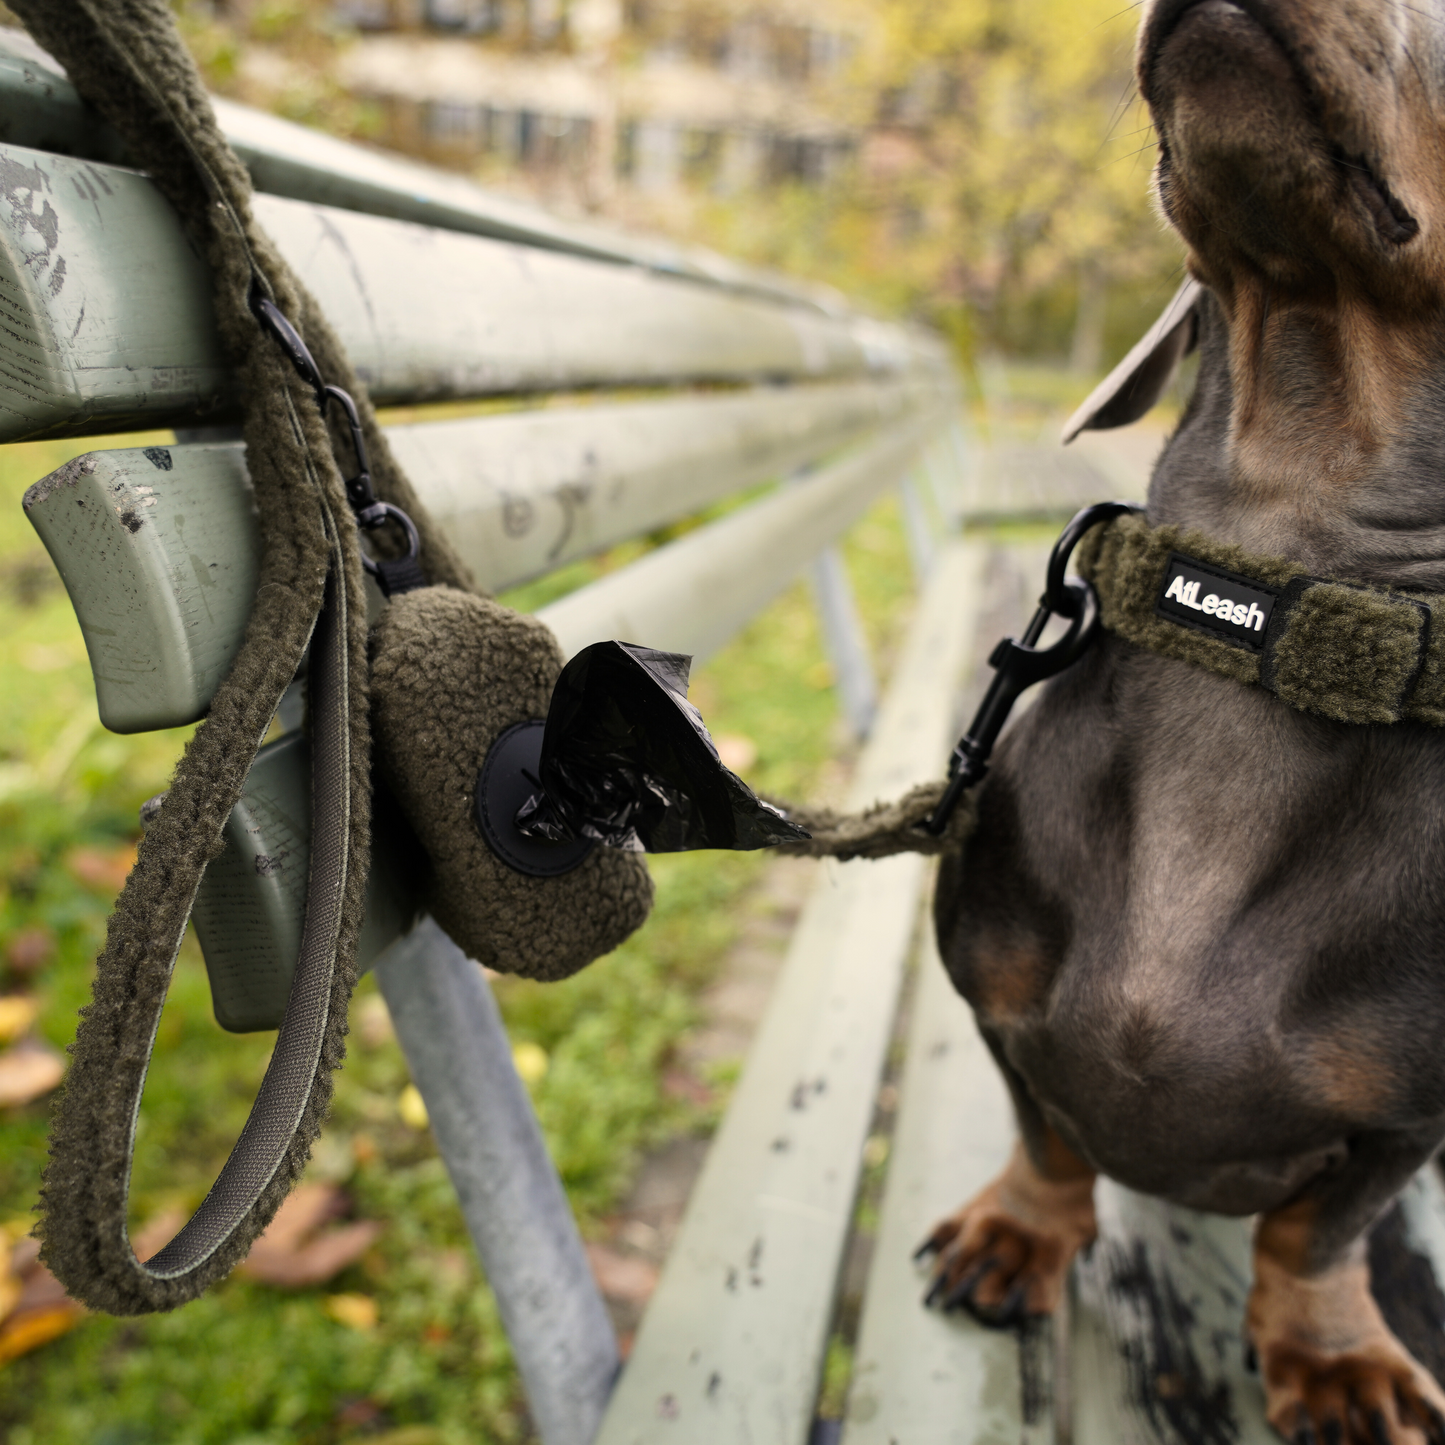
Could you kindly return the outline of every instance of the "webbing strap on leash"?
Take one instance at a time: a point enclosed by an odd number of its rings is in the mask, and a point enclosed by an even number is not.
[[[160,1252],[138,1267],[158,1279],[177,1279],[194,1273],[241,1229],[277,1174],[302,1125],[326,1038],[347,879],[350,805],[350,733],[348,718],[347,598],[336,567],[328,578],[325,601],[313,636],[308,680],[311,724],[311,846],[307,898],[300,951],[284,1018],[264,1077],[247,1120],[219,1176],[192,1218]],[[139,1087],[132,1103],[129,1153],[133,1153],[135,1126],[141,1100]]]

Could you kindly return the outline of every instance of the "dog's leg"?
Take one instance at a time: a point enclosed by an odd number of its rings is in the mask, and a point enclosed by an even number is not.
[[[947,1310],[963,1308],[985,1325],[1002,1328],[1021,1325],[1029,1317],[1051,1314],[1057,1308],[1070,1264],[1080,1248],[1092,1242],[1097,1232],[1093,1199],[1095,1173],[1050,1127],[1020,1078],[1008,1064],[990,1030],[982,1030],[1010,1088],[1022,1136],[1002,1173],[966,1204],[938,1224],[918,1252],[938,1256],[927,1302]]]
[[[1255,1281],[1248,1304],[1247,1329],[1263,1373],[1269,1422],[1293,1445],[1445,1445],[1445,1391],[1389,1330],[1370,1291],[1363,1231],[1430,1152],[1389,1139],[1352,1144],[1349,1162],[1290,1205],[1261,1217],[1255,1240]]]
[[[1051,1179],[1037,1169],[1021,1140],[1003,1172],[962,1208],[939,1223],[919,1251],[939,1256],[926,1302],[946,1309],[963,1308],[985,1325],[1001,1328],[1021,1325],[1028,1317],[1052,1314],[1057,1307],[1070,1264],[1080,1248],[1094,1240],[1096,1229],[1093,1200],[1094,1173],[1070,1155],[1082,1171],[1069,1178]]]

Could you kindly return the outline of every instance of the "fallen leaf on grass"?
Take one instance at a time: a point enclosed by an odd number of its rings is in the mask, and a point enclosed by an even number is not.
[[[663,1091],[670,1097],[678,1099],[698,1107],[708,1107],[713,1103],[714,1097],[713,1089],[708,1083],[681,1069],[672,1069],[665,1073],[662,1080]]]
[[[407,1084],[397,1099],[397,1111],[403,1122],[409,1127],[418,1131],[427,1129],[429,1122],[428,1110],[421,1094],[414,1084]]]
[[[601,1244],[587,1243],[586,1250],[594,1278],[601,1293],[611,1299],[645,1305],[657,1287],[659,1270],[646,1260],[621,1253]]]
[[[346,1195],[334,1186],[316,1182],[302,1184],[286,1199],[266,1232],[257,1240],[239,1271],[262,1283],[282,1288],[302,1288],[322,1284],[361,1257],[379,1236],[383,1225],[376,1221],[361,1221],[333,1228],[324,1227],[344,1213],[349,1204]]]
[[[33,973],[49,962],[56,952],[56,941],[50,930],[42,926],[34,926],[20,930],[11,936],[5,947],[5,958],[11,970],[22,974]]]
[[[364,1332],[375,1328],[378,1320],[378,1308],[375,1300],[368,1296],[357,1294],[339,1294],[326,1297],[323,1308],[328,1316],[349,1328]]]
[[[336,1425],[349,1430],[361,1427],[373,1427],[384,1418],[384,1413],[381,1405],[367,1398],[348,1398],[341,1404],[334,1417]]]
[[[0,1052],[0,1107],[15,1107],[30,1103],[51,1092],[63,1079],[65,1070],[64,1059],[59,1052],[37,1039],[27,1038]]]
[[[39,1013],[39,1001],[32,995],[22,994],[0,995],[0,1042],[7,1043],[17,1039],[29,1030]]]
[[[105,850],[93,847],[76,848],[67,855],[65,862],[69,871],[84,886],[98,892],[116,894],[123,886],[135,862],[137,849],[133,842],[117,848]]]
[[[0,1278],[0,1367],[66,1333],[84,1318],[86,1310],[68,1297],[57,1279],[39,1260],[39,1241],[25,1237],[13,1245],[5,1231],[0,1230],[0,1261],[4,1264]]]
[[[515,1044],[512,1049],[514,1066],[519,1077],[527,1084],[537,1084],[547,1073],[549,1066],[549,1058],[545,1050],[538,1044],[528,1041],[523,1041]]]

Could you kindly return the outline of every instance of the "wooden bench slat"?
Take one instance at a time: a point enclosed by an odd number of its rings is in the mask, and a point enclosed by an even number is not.
[[[236,655],[253,604],[259,573],[259,537],[252,493],[236,446],[199,444],[181,448],[152,447],[83,454],[39,481],[25,494],[25,511],[52,558],[68,592],[87,647],[102,724],[115,732],[128,733],[181,725],[201,717]]]
[[[569,656],[592,642],[616,638],[705,658],[727,642],[738,629],[807,567],[823,547],[844,533],[880,493],[897,484],[924,443],[943,423],[943,415],[936,413],[896,426],[820,472],[682,538],[542,609],[539,614],[558,636]]]
[[[848,310],[845,300],[827,287],[761,272],[700,248],[612,232],[605,227],[559,218],[528,202],[484,189],[465,178],[391,154],[360,146],[220,97],[211,98],[224,134],[250,171],[256,190],[268,193],[652,270],[834,315]],[[55,61],[22,31],[0,28],[0,136],[9,143],[94,160],[124,164],[124,149],[119,137],[83,104]]]
[[[828,866],[805,910],[741,1081],[708,1160],[596,1445],[765,1441],[772,1445],[803,1445],[810,1429],[835,1285],[903,965],[913,937],[926,869],[921,857],[906,855],[885,860]],[[851,807],[894,795],[936,772],[953,735],[955,682],[966,660],[978,594],[979,549],[970,542],[947,547],[930,581],[851,793]]]
[[[875,323],[783,307],[631,268],[269,196],[255,197],[255,215],[326,310],[376,401],[383,403],[587,387],[887,375],[909,366],[945,376],[938,349]],[[235,410],[234,388],[214,330],[206,271],[151,181],[133,171],[0,145],[9,203],[0,220],[0,441],[91,433],[134,425],[190,424]]]
[[[1277,1445],[1278,1438],[1265,1419],[1261,1378],[1246,1367],[1243,1334],[1244,1309],[1252,1278],[1252,1221],[1200,1213],[1137,1194],[1102,1179],[1096,1193],[1101,1235],[1091,1255],[1076,1265],[1074,1325],[1071,1341],[1075,1440],[1116,1440],[1122,1445],[1151,1445],[1181,1437],[1205,1445]],[[1445,1276],[1445,1191],[1433,1163],[1420,1171],[1401,1194],[1399,1207],[1412,1268],[1431,1272],[1435,1284],[1411,1290],[1406,1304],[1415,1325],[1433,1335],[1434,1355],[1425,1362],[1440,1367],[1439,1335],[1445,1320],[1418,1313],[1428,1293],[1438,1301]]]
[[[512,586],[614,544],[687,516],[737,491],[789,474],[933,400],[922,386],[904,381],[820,383],[629,403],[545,409],[489,417],[388,428],[390,443],[432,515],[446,522],[450,537],[484,586],[494,590]]]
[[[1276,1445],[1277,1438],[1264,1419],[1262,1387],[1244,1366],[1243,1313],[1251,1278],[1251,1221],[1203,1214],[1140,1195],[1102,1178],[1095,1192],[1101,1234],[1091,1254],[1076,1263],[1074,1325],[1071,1340],[1075,1439],[1114,1439],[1122,1445],[1156,1445],[1180,1432],[1203,1445]]]
[[[996,1176],[1007,1160],[1016,1132],[1005,1084],[977,1030],[969,1005],[955,992],[938,955],[930,919],[923,926],[904,1073],[877,1240],[869,1272],[842,1445],[1018,1445],[1053,1445],[1051,1398],[1052,1329],[1037,1329],[1027,1341],[1027,1379],[1017,1335],[985,1329],[965,1315],[945,1315],[922,1305],[929,1271],[911,1257],[933,1226]],[[1083,1434],[1079,1442],[1105,1442],[1111,1436]]]
[[[496,417],[395,429],[398,451],[435,518],[452,528],[461,553],[489,587],[501,587],[680,514],[830,449],[871,418],[913,399],[898,392],[845,387],[804,394],[729,397]],[[114,732],[132,732],[180,725],[200,718],[241,644],[260,562],[253,504],[240,444],[194,444],[85,453],[39,482],[26,495],[25,508],[71,595],[90,655],[101,719]],[[556,606],[555,624],[574,650],[599,637],[626,636],[701,654],[720,644],[811,560],[811,552],[839,535],[873,497],[897,480],[924,434],[907,416],[891,432],[785,494],[686,538],[680,558],[671,547]],[[774,521],[794,532],[768,535]],[[668,593],[679,576],[691,585]],[[671,455],[650,450],[671,443]]]
[[[156,425],[170,417],[202,418],[228,398],[230,381],[210,320],[209,278],[163,199],[149,181],[135,173],[1,145],[0,166],[8,205],[0,209],[0,442]]]
[[[256,197],[255,216],[316,296],[377,400],[467,396],[599,385],[668,384],[696,380],[839,376],[864,372],[869,362],[849,323],[695,285],[642,270],[601,264],[577,257],[269,196]]]

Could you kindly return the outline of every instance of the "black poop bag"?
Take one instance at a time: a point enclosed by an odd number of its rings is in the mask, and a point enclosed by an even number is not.
[[[709,849],[750,850],[809,838],[808,833],[758,797],[722,763],[701,716],[686,698],[691,657],[609,640],[585,648],[566,664],[555,686],[545,724],[536,789],[516,814],[516,828],[530,838],[556,843],[589,838],[611,847],[656,853]]]

